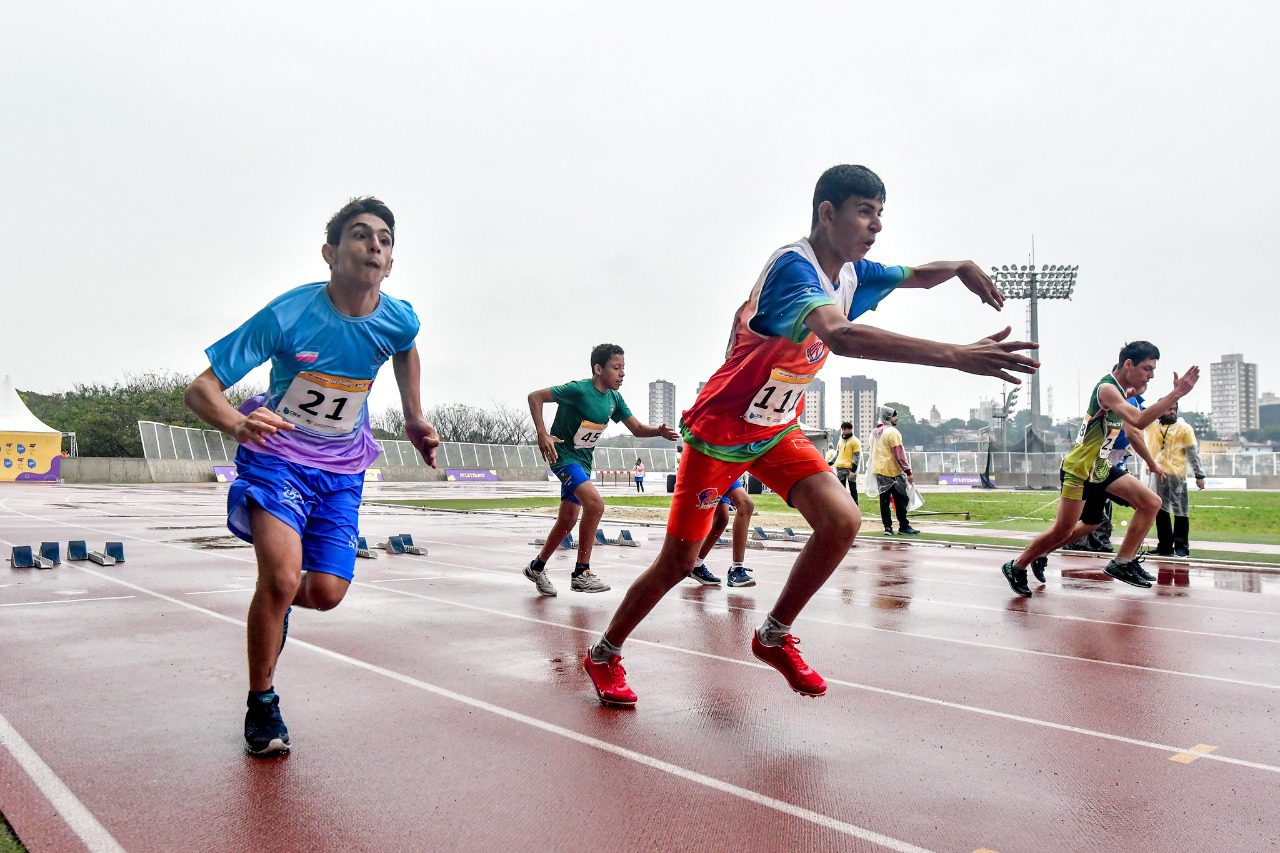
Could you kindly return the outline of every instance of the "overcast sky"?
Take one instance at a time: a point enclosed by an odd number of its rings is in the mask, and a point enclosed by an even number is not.
[[[1070,416],[1127,339],[1150,338],[1164,350],[1154,394],[1167,392],[1174,371],[1198,362],[1205,378],[1183,407],[1209,411],[1208,364],[1231,351],[1259,364],[1260,390],[1280,390],[1276,236],[1280,7],[1273,3],[708,3],[160,3],[46,2],[6,6],[0,70],[5,330],[0,367],[23,389],[51,392],[154,370],[195,373],[207,366],[202,350],[286,288],[328,277],[320,256],[324,222],[350,195],[377,194],[397,213],[396,268],[383,289],[412,302],[420,316],[424,403],[523,404],[527,391],[586,375],[591,345],[612,340],[627,348],[626,397],[647,418],[647,382],[660,377],[676,382],[679,407],[721,362],[732,316],[774,249],[807,233],[813,184],[822,170],[841,161],[869,165],[888,185],[883,229],[870,259],[890,264],[971,257],[983,266],[1027,261],[1034,233],[1037,263],[1080,265],[1075,300],[1041,307],[1044,410]],[[969,342],[1009,324],[1025,335],[1025,302],[1011,302],[1000,316],[954,283],[891,295],[865,322],[922,337]],[[881,397],[963,418],[980,397],[998,395],[1001,383],[955,372],[830,357],[825,368],[829,423],[838,416],[838,377],[863,373],[879,380]],[[389,366],[370,399],[375,412],[398,402]]]

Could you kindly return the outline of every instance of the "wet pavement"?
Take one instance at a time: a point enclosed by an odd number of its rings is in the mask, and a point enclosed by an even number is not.
[[[264,762],[240,752],[245,686],[243,622],[255,576],[251,549],[222,547],[224,486],[113,487],[18,485],[0,491],[0,540],[5,546],[75,538],[124,541],[128,562],[114,567],[68,563],[49,571],[0,569],[0,808],[32,849],[174,850],[627,849],[959,850],[1270,849],[1280,837],[1280,574],[1148,561],[1159,582],[1151,591],[1118,585],[1093,558],[1056,555],[1032,599],[1013,597],[998,569],[1005,553],[965,547],[911,546],[871,534],[858,543],[795,625],[805,656],[831,685],[823,699],[802,699],[749,654],[749,637],[777,594],[795,554],[781,549],[747,552],[758,586],[734,589],[679,585],[625,645],[626,667],[641,701],[632,712],[600,707],[578,663],[634,578],[655,555],[660,529],[635,527],[642,548],[600,547],[591,563],[614,589],[589,596],[568,591],[572,555],[560,551],[549,566],[559,597],[540,598],[520,572],[547,520],[366,507],[361,530],[373,542],[406,531],[431,553],[358,562],[357,584],[334,612],[295,611],[277,682],[295,752]],[[713,572],[728,567],[724,549],[712,553]]]

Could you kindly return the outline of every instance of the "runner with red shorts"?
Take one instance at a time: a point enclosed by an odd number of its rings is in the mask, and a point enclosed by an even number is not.
[[[584,666],[603,704],[634,706],[637,694],[627,685],[620,655],[623,642],[667,592],[690,573],[722,494],[747,470],[799,511],[813,529],[768,617],[752,637],[752,654],[780,671],[794,691],[815,697],[825,694],[826,682],[801,658],[790,626],[848,551],[861,522],[860,513],[822,457],[798,426],[804,391],[832,352],[844,356],[945,367],[1019,383],[1011,372],[1032,373],[1040,363],[1020,352],[1035,345],[1005,341],[1009,328],[967,346],[924,340],[851,323],[898,287],[928,288],[955,277],[997,311],[1004,302],[988,276],[973,262],[936,262],[915,268],[886,266],[863,260],[880,230],[885,191],[881,180],[866,167],[843,165],[825,171],[815,189],[810,236],[776,250],[735,317],[726,360],[682,417],[681,430],[685,444],[663,545],[654,563],[633,582],[603,635],[584,657]]]

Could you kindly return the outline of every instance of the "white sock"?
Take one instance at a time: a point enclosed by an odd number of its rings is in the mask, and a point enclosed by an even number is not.
[[[756,632],[758,638],[763,645],[770,646],[780,646],[783,636],[791,633],[791,626],[782,624],[770,614]]]

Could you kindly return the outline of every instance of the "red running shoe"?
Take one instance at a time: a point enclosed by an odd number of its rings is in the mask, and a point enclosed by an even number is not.
[[[824,695],[827,688],[825,680],[804,661],[796,647],[799,643],[799,639],[790,634],[783,635],[781,646],[767,646],[760,642],[758,635],[753,634],[751,647],[754,656],[776,669],[785,677],[792,689],[803,695],[816,697]]]
[[[618,655],[612,655],[606,663],[595,663],[588,650],[583,659],[584,669],[590,678],[602,704],[629,707],[635,706],[638,695],[626,684],[625,671],[620,662],[622,658]]]

